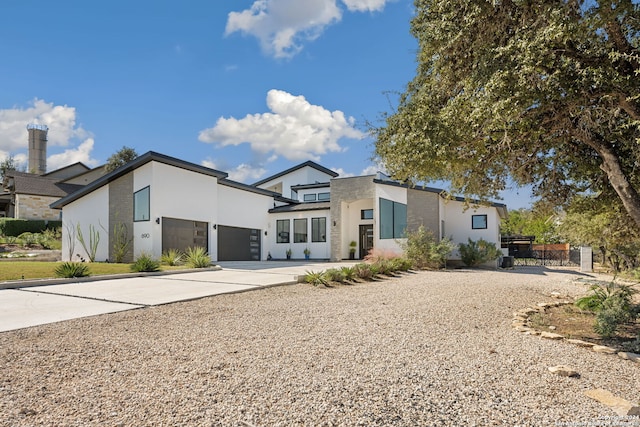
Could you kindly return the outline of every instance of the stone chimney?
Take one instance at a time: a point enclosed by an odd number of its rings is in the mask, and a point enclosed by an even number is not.
[[[46,174],[46,160],[47,138],[48,127],[46,125],[30,124],[27,127],[29,138],[29,149],[28,172],[40,175]]]

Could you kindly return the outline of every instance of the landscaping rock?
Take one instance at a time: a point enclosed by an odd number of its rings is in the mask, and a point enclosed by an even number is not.
[[[640,362],[640,354],[633,353],[629,352],[620,352],[619,351],[618,356],[622,358],[622,359],[629,360],[637,362]]]
[[[566,341],[572,344],[577,345],[581,347],[594,347],[595,345],[596,344],[592,343],[577,339],[567,339]]]
[[[540,335],[542,338],[554,340],[559,340],[564,339],[564,336],[559,334],[548,332],[541,332]]]
[[[584,392],[585,395],[602,403],[609,407],[620,416],[631,416],[640,415],[640,407],[636,404],[614,395],[609,391],[602,389],[592,389]]]
[[[550,372],[554,373],[560,376],[573,377],[579,377],[580,375],[576,370],[572,368],[565,365],[559,365],[551,367],[548,368]]]
[[[617,350],[608,346],[594,345],[592,348],[592,350],[598,353],[610,354],[614,354],[617,353]]]

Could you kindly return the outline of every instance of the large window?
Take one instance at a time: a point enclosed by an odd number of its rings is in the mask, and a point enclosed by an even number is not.
[[[321,217],[317,218],[311,218],[312,226],[312,242],[326,242],[326,217]]]
[[[276,224],[277,234],[277,243],[290,243],[290,219],[284,220],[277,220]]]
[[[487,215],[472,215],[472,229],[487,229]]]
[[[404,204],[381,198],[380,199],[380,238],[383,239],[400,238],[405,237],[405,231],[407,227],[407,206]]]
[[[150,221],[150,187],[148,186],[134,193],[133,201],[134,209],[134,221]]]
[[[294,243],[302,243],[307,242],[307,219],[294,219]]]

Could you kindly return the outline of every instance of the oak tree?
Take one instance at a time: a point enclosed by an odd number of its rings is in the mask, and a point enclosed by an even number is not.
[[[415,0],[416,10],[410,29],[418,41],[417,73],[401,96],[396,110],[384,116],[384,123],[373,130],[376,141],[376,154],[395,178],[411,180],[445,179],[450,181],[452,191],[475,197],[494,198],[504,189],[510,177],[519,185],[533,184],[534,196],[559,205],[568,203],[577,194],[587,194],[606,198],[621,205],[636,225],[640,227],[640,101],[640,51],[640,8],[633,1],[528,0]]]

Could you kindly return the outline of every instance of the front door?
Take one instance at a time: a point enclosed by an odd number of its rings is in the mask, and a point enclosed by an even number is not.
[[[374,242],[373,233],[373,225],[369,224],[370,225],[360,225],[359,227],[360,255],[359,259],[363,259],[369,252],[373,247],[373,240]]]

